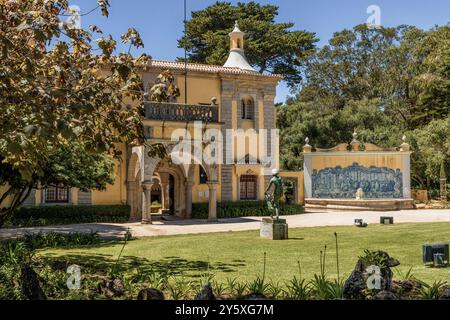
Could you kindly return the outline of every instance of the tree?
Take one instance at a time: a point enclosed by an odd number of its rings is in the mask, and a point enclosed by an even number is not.
[[[83,145],[76,143],[71,143],[56,149],[51,149],[45,152],[49,155],[48,161],[44,169],[44,173],[43,177],[35,187],[42,188],[53,186],[63,185],[67,187],[75,187],[86,192],[90,190],[105,190],[108,184],[113,184],[115,179],[114,170],[115,163],[113,157],[104,154],[92,153],[87,152]]]
[[[290,101],[285,105],[280,107],[277,114],[277,126],[281,128],[280,137],[280,160],[283,167],[288,170],[303,170],[303,148],[306,136],[310,139],[310,143],[315,147],[324,148],[331,148],[340,143],[352,141],[352,131],[357,130],[360,141],[364,143],[376,143],[384,147],[391,147],[399,144],[403,133],[387,115],[380,110],[378,99],[366,100],[349,100],[343,109],[332,111],[319,111],[314,103]]]
[[[450,115],[450,26],[443,26],[431,31],[420,44],[417,50],[417,54],[423,57],[423,72],[415,78],[414,84],[418,89],[418,102],[414,111],[413,120],[418,126],[425,125],[433,120],[443,119]]]
[[[420,74],[422,66],[421,58],[416,54],[417,46],[425,37],[426,33],[414,27],[406,26],[401,26],[394,28],[369,29],[366,25],[359,25],[351,30],[345,30],[335,33],[327,44],[308,60],[302,89],[299,93],[299,101],[313,101],[322,108],[339,110],[344,107],[347,100],[380,99],[380,106],[387,114],[396,119],[402,127],[411,128],[412,124],[411,118],[418,99],[418,94],[412,84],[415,76]]]
[[[142,143],[143,137],[141,123],[143,111],[141,100],[143,86],[139,72],[149,66],[150,57],[145,55],[135,58],[128,53],[113,54],[117,45],[111,36],[101,36],[102,32],[97,26],[91,26],[90,30],[76,29],[69,25],[60,23],[59,17],[68,12],[68,2],[64,0],[40,0],[32,1],[9,0],[0,3],[0,115],[0,159],[2,168],[0,178],[0,222],[5,220],[26,198],[32,188],[62,181],[70,186],[102,188],[109,178],[105,171],[109,168],[103,155],[120,156],[119,143],[135,142]],[[86,166],[77,181],[76,172],[59,169],[56,161],[71,159],[75,161],[76,155],[69,153],[66,159],[62,152],[76,150],[86,159],[80,159],[80,168]],[[143,46],[138,32],[131,28],[122,37],[122,42],[137,47]],[[98,4],[104,16],[108,15],[108,0],[99,0]],[[94,48],[92,37],[99,34],[100,38],[96,42],[99,49]],[[79,146],[73,150],[74,143]],[[96,153],[102,156],[92,156]]]
[[[275,19],[278,14],[278,7],[271,5],[261,5],[252,1],[247,3],[239,3],[235,6],[227,2],[217,2],[203,10],[192,12],[192,19],[187,22],[187,33],[179,41],[179,47],[187,49],[189,62],[223,65],[229,54],[229,34],[237,20],[241,28],[246,34],[246,45],[245,52],[250,64],[256,67],[260,73],[267,72],[281,74],[285,76],[285,81],[292,87],[298,84],[301,79],[301,67],[306,57],[314,52],[314,44],[317,40],[314,33],[303,31],[293,31],[294,23],[276,23]]]
[[[434,120],[424,127],[416,129],[410,133],[411,145],[414,150],[412,157],[412,177],[414,184],[422,188],[424,187],[428,188],[433,187],[438,188],[441,168],[443,163],[446,176],[450,176],[450,117],[447,118],[438,120]]]
[[[165,70],[158,76],[156,80],[154,85],[150,89],[150,100],[156,102],[167,102],[176,101],[176,98],[180,96],[180,91],[175,82],[175,78],[169,70]]]
[[[450,110],[450,73],[449,26],[443,26],[426,31],[410,26],[401,26],[394,28],[368,29],[366,25],[360,25],[350,30],[345,30],[335,33],[327,45],[316,52],[307,61],[301,90],[283,106],[279,107],[278,118],[278,126],[281,130],[281,163],[287,169],[301,169],[303,165],[302,150],[305,138],[309,137],[313,146],[330,147],[342,142],[349,142],[354,127],[358,132],[360,141],[387,147],[398,146],[402,135],[406,134],[411,143],[413,151],[412,160],[413,186],[428,187],[435,187],[439,177],[439,169],[442,161],[448,166],[450,158],[445,146],[448,139],[447,121]]]
[[[12,205],[20,203],[28,197],[33,189],[43,189],[54,186],[75,187],[83,191],[96,190],[105,190],[107,185],[114,183],[114,161],[111,156],[88,152],[81,143],[71,143],[61,147],[55,147],[51,145],[46,145],[47,149],[41,152],[47,156],[46,160],[42,157],[40,165],[43,171],[42,176],[33,175],[32,179],[33,183],[24,179],[18,170],[8,163],[0,162],[0,184],[7,187],[1,196],[0,203],[7,201],[7,196],[12,198]],[[11,216],[5,212],[0,217],[0,227]],[[4,159],[0,155],[0,161]]]

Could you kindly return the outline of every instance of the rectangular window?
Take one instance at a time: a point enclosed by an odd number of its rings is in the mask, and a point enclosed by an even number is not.
[[[242,175],[240,179],[240,200],[257,200],[257,177],[253,175]]]
[[[64,186],[59,186],[55,187],[50,187],[45,190],[45,203],[68,203],[69,201],[69,188]]]

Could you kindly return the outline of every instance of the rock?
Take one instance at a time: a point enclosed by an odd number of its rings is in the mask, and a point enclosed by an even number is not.
[[[401,282],[401,287],[403,292],[407,292],[408,293],[418,289],[420,289],[422,288],[422,284],[419,282],[415,280],[408,280]]]
[[[200,292],[196,295],[195,300],[216,300],[216,298],[214,294],[210,283],[209,282],[205,284]]]
[[[408,279],[410,280],[398,281],[393,281],[393,283],[391,291],[397,295],[401,297],[401,299],[412,299],[416,300],[420,298],[420,289],[422,288],[422,284],[418,281],[413,279]]]
[[[33,269],[30,264],[22,262],[20,264],[21,274],[22,292],[28,300],[48,300],[40,285],[39,278],[37,274]]]
[[[155,300],[164,300],[164,294],[160,290],[152,288],[147,288],[139,291],[137,298],[137,300],[148,300],[146,301]]]
[[[343,295],[345,299],[358,300],[364,300],[365,296],[364,291],[368,289],[367,284],[370,275],[367,269],[370,265],[366,265],[362,259],[359,259],[356,265],[354,270],[350,276],[346,281],[344,285]],[[391,291],[392,287],[392,283],[393,273],[390,268],[399,265],[400,263],[397,259],[390,257],[386,252],[382,251],[378,251],[378,256],[382,258],[386,266],[380,269],[380,287],[376,289],[373,289],[373,293],[375,294],[381,291]]]
[[[387,253],[383,251],[379,251],[379,254],[383,256],[387,259],[387,267],[395,267],[399,265],[400,265],[400,261],[394,258],[389,256],[388,253]]]
[[[365,298],[364,294],[362,293],[363,291],[367,286],[362,272],[355,270],[346,281],[344,285],[343,294],[343,295],[345,299],[356,300],[364,300]]]
[[[446,285],[448,286],[445,286],[443,291],[439,299],[442,300],[450,300],[450,285]]]
[[[124,290],[123,285],[120,279],[116,278],[112,279],[103,279],[98,285],[98,291],[102,294],[110,298],[123,296],[122,295],[124,294]]]
[[[386,291],[385,290],[378,292],[373,298],[373,300],[399,300],[399,296],[398,296],[394,293],[390,291]]]

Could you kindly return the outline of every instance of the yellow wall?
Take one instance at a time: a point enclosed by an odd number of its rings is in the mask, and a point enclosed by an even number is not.
[[[11,198],[9,197],[7,198],[6,198],[4,202],[2,203],[4,204],[0,204],[0,208],[8,207],[11,203]],[[0,196],[4,194],[8,190],[9,186],[7,185],[3,186],[0,186]]]
[[[192,189],[192,195],[193,203],[207,203],[209,200],[209,189],[208,184],[200,184],[200,179],[199,172],[200,168],[199,166],[195,166],[194,181],[194,185]],[[221,202],[221,187],[220,182],[217,188],[217,201]],[[220,173],[221,171],[219,166],[219,175]],[[219,176],[219,181],[221,181]]]
[[[188,84],[187,91],[187,103],[196,105],[197,104],[210,104],[213,97],[217,98],[217,103],[220,107],[221,103],[221,83],[219,78],[215,76],[206,77],[203,75],[201,76],[191,75],[187,77]],[[178,103],[185,103],[185,79],[183,75],[176,75],[177,86],[180,90],[180,96],[178,99]]]
[[[92,191],[92,205],[101,205],[126,204],[126,152],[124,145],[120,145],[118,148],[122,151],[122,161],[116,160],[114,172],[115,172],[115,183],[112,185],[108,185],[106,191]]]
[[[333,168],[337,166],[347,167],[351,165],[355,162],[365,167],[375,166],[378,167],[386,167],[392,169],[399,169],[403,172],[402,154],[380,154],[376,155],[372,154],[354,154],[348,153],[344,155],[340,155],[336,153],[328,155],[316,155],[312,157],[311,162],[312,170],[320,170],[326,168]]]
[[[161,139],[166,141],[170,141],[173,134],[175,134],[174,130],[182,129],[184,135],[185,129],[189,134],[191,139],[195,139],[194,131],[195,131],[194,127],[194,123],[189,123],[187,127],[185,122],[168,122],[164,123],[161,121],[149,120],[145,120],[144,122],[146,126],[150,126],[152,129],[152,135],[153,139]],[[220,125],[216,124],[208,124],[207,127],[209,129],[215,128],[216,129],[220,129]],[[203,133],[199,131],[200,138]],[[203,124],[203,128],[205,128],[205,124]]]

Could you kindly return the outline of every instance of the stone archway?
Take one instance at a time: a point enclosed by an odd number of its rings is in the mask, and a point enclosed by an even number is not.
[[[165,147],[167,156],[164,160],[158,157],[150,157],[148,153],[148,148],[143,146],[139,147],[141,168],[144,168],[141,172],[141,190],[143,190],[144,198],[141,193],[142,204],[141,207],[142,224],[151,223],[151,215],[150,211],[151,199],[151,191],[153,184],[153,177],[155,172],[171,174],[176,181],[175,183],[176,193],[174,201],[176,201],[176,211],[178,216],[189,219],[192,217],[192,188],[194,184],[194,173],[195,165],[200,163],[204,169],[208,177],[209,195],[209,221],[217,221],[217,215],[216,211],[217,199],[218,175],[218,165],[208,165],[202,161],[195,159],[189,164],[165,166],[160,165],[170,161],[171,154],[175,144],[168,144],[163,146]],[[130,170],[133,169],[130,163]]]
[[[160,176],[161,194],[162,201],[163,211],[169,209],[170,203],[173,203],[174,215],[183,218],[185,217],[185,192],[186,188],[185,186],[186,180],[182,166],[172,164],[169,157],[167,157],[159,162],[159,163],[155,169],[154,174],[158,174]],[[170,176],[172,176],[174,181],[173,184],[173,198],[170,197],[169,182]]]

